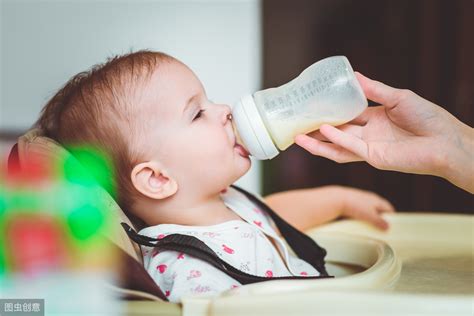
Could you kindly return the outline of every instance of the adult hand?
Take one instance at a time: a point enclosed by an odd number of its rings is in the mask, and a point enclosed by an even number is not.
[[[342,163],[357,161],[365,161],[378,169],[420,174],[427,174],[439,176],[472,193],[474,192],[474,129],[461,122],[444,109],[408,90],[396,89],[356,73],[357,77],[367,98],[382,105],[367,108],[361,115],[352,121],[337,128],[329,125],[322,125],[318,131],[305,135],[297,135],[294,142],[312,153]]]

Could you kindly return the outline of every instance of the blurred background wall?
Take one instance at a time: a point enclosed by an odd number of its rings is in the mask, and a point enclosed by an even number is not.
[[[308,66],[320,59],[333,55],[346,55],[355,69],[370,77],[396,87],[411,89],[420,95],[442,106],[470,126],[474,126],[474,43],[472,33],[474,29],[474,0],[417,0],[411,1],[389,0],[366,0],[362,1],[340,0],[263,0],[263,81],[264,87],[278,86],[292,79]],[[347,185],[375,191],[389,199],[400,211],[446,211],[470,213],[474,208],[473,196],[438,178],[383,171],[379,171],[363,163],[356,163],[340,165],[322,158],[313,157],[295,145],[264,165],[264,194],[283,190],[333,184]]]
[[[216,102],[233,103],[243,94],[258,90],[261,85],[261,23],[260,0],[147,0],[100,0],[1,0],[1,27],[0,138],[4,154],[9,149],[13,141],[33,124],[44,104],[70,77],[111,56],[141,49],[147,49],[163,51],[181,60],[193,69],[204,84],[209,98]],[[254,162],[250,172],[238,183],[251,190],[260,192],[261,186],[260,163]]]

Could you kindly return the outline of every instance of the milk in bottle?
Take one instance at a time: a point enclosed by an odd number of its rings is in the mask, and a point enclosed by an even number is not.
[[[367,106],[367,100],[355,76],[349,61],[343,56],[335,56],[318,61],[306,69],[296,78],[280,87],[268,89],[256,92],[252,95],[243,96],[232,109],[233,121],[238,137],[250,154],[258,159],[271,159],[294,143],[294,137],[298,134],[304,134],[316,130],[323,124],[338,125],[343,124],[357,117]]]

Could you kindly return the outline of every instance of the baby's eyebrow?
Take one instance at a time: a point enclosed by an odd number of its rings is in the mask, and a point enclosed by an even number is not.
[[[196,94],[194,95],[188,99],[183,110],[183,114],[189,109],[190,105],[194,104],[193,103],[199,96],[200,95]]]

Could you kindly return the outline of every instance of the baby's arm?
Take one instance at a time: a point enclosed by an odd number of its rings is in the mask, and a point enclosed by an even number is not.
[[[186,254],[173,251],[158,251],[158,255],[154,249],[154,256],[150,258],[145,264],[145,268],[171,302],[180,302],[182,298],[186,296],[203,295],[216,295],[222,292],[241,285],[240,283],[206,262]]]
[[[389,212],[394,212],[394,208],[388,201],[374,193],[357,189],[339,186],[324,186],[324,187],[304,189],[285,191],[269,195],[264,198],[265,202],[283,218],[297,228],[302,231],[330,221],[342,216],[365,220],[373,224],[382,229],[387,229],[388,225],[385,220],[381,217],[380,213]]]

